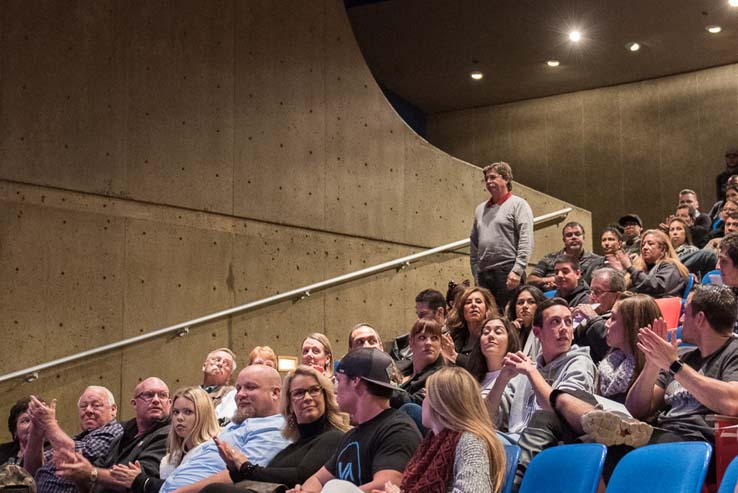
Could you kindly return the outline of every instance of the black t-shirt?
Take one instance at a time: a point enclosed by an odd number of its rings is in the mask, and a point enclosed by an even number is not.
[[[421,436],[413,420],[403,412],[391,408],[385,410],[370,420],[359,425],[347,433],[339,445],[336,452],[324,466],[336,478],[346,480],[358,486],[371,482],[376,472],[384,470],[392,470],[403,472],[407,463],[414,453],[421,440]]]
[[[668,408],[658,416],[657,426],[680,436],[687,440],[714,442],[714,430],[712,424],[707,422],[706,416],[715,413],[698,401],[672,377],[667,373],[662,371],[656,384],[665,390],[665,400]],[[704,376],[726,382],[738,381],[738,338],[732,337],[719,349],[704,359],[701,355],[699,349],[693,349],[683,354],[681,358],[684,364],[689,366]]]

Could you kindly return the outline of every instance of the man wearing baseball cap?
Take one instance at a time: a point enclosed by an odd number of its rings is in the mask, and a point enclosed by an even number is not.
[[[643,226],[641,218],[635,214],[627,214],[618,219],[619,224],[623,229],[623,250],[630,255],[640,255],[640,237]]]
[[[329,480],[338,479],[351,482],[367,493],[375,489],[383,489],[387,480],[400,485],[405,467],[421,440],[421,436],[414,422],[403,412],[390,408],[389,401],[396,387],[391,381],[393,366],[391,357],[379,349],[364,347],[350,352],[341,360],[336,370],[338,404],[341,410],[349,414],[356,426],[345,435],[333,456],[323,467],[303,484],[296,487],[295,491],[318,493]]]

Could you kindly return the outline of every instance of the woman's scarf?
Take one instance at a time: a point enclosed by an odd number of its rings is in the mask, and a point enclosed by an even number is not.
[[[437,435],[429,433],[419,446],[415,453],[406,466],[401,486],[401,490],[405,493],[446,493],[449,483],[452,478],[456,449],[461,433],[446,429]]]

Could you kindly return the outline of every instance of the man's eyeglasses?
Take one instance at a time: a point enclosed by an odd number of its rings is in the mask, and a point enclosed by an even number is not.
[[[163,392],[145,391],[147,392],[142,392],[135,396],[135,399],[140,399],[146,402],[150,402],[156,397],[158,396],[160,400],[165,400],[169,399],[169,392]]]
[[[590,295],[593,295],[598,297],[603,295],[603,294],[616,292],[617,291],[605,290],[598,290],[590,289],[589,292]]]
[[[319,385],[315,385],[305,389],[298,389],[290,391],[290,395],[293,400],[303,400],[307,392],[311,397],[316,397],[322,393],[323,388]]]

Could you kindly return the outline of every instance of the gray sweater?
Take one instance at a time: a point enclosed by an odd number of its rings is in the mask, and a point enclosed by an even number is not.
[[[524,273],[533,248],[533,214],[529,205],[523,198],[513,195],[499,206],[495,204],[487,208],[488,202],[481,203],[475,210],[474,221],[470,236],[470,259],[472,274],[478,281],[478,272],[489,270],[499,267],[510,269],[520,276]]]
[[[469,432],[464,432],[458,442],[455,455],[453,477],[448,489],[448,493],[492,493],[490,481],[490,471],[489,457],[485,442],[476,435]]]

